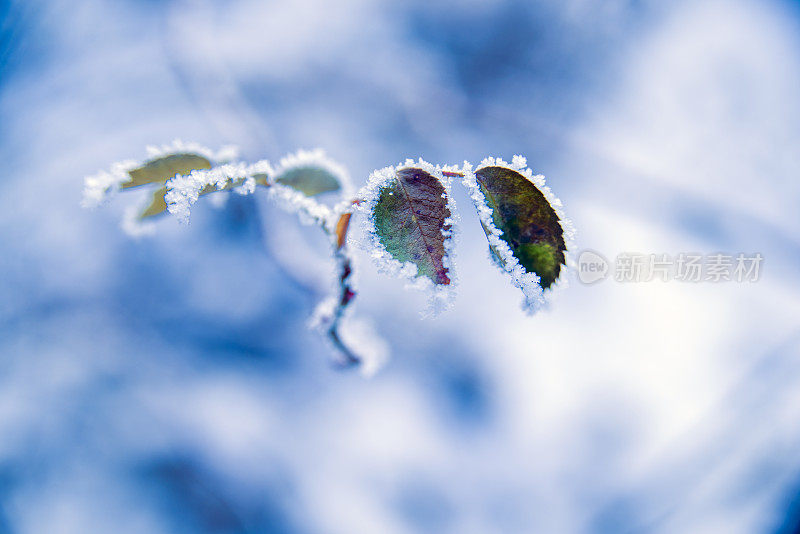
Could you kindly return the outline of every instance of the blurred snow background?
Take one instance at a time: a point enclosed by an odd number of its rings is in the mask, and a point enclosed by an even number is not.
[[[795,532],[800,522],[800,229],[800,5],[760,0],[632,1],[293,1],[0,1],[0,433],[0,533],[694,532]],[[414,156],[445,164],[522,153],[562,199],[580,232],[578,245],[605,253],[762,252],[763,276],[757,284],[572,284],[547,312],[528,319],[519,309],[520,294],[486,261],[485,240],[463,191],[455,197],[464,215],[459,257],[460,294],[455,309],[432,322],[417,319],[425,299],[377,273],[361,255],[359,314],[374,318],[394,351],[390,364],[371,380],[329,369],[325,344],[303,326],[326,282],[317,281],[312,239],[277,209],[262,210],[256,198],[233,197],[222,211],[198,204],[189,228],[164,219],[156,237],[132,241],[118,227],[123,201],[94,212],[79,209],[83,176],[178,137],[212,146],[238,144],[246,159],[277,158],[298,148],[322,147],[362,184],[370,170]]]

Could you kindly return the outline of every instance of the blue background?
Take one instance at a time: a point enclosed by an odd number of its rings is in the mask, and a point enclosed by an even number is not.
[[[748,0],[613,1],[254,1],[0,1],[0,533],[589,532],[792,532],[798,525],[800,474],[800,286],[797,273],[800,259],[800,21],[797,3]],[[127,195],[96,211],[80,209],[83,177],[177,137],[211,146],[237,144],[246,160],[277,159],[299,148],[322,147],[362,185],[370,171],[412,157],[443,164],[525,154],[534,170],[544,174],[580,232],[578,244],[613,258],[619,253],[761,253],[765,259],[758,283],[577,283],[557,295],[550,310],[528,318],[519,310],[520,294],[488,261],[484,237],[463,189],[455,194],[463,218],[458,254],[459,296],[454,309],[435,319],[419,319],[425,297],[378,273],[365,253],[357,254],[360,288],[358,314],[369,318],[391,347],[392,359],[373,379],[331,369],[326,345],[304,323],[329,286],[324,240],[260,198],[233,196],[220,210],[199,202],[188,227],[164,218],[151,238],[131,239],[118,228]]]

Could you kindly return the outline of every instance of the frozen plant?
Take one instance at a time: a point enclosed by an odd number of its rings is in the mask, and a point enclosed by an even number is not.
[[[334,294],[318,305],[308,325],[324,334],[334,349],[340,366],[360,366],[364,372],[371,373],[386,359],[389,350],[367,321],[349,317],[356,294],[348,232],[353,216],[360,213],[367,238],[363,246],[383,272],[407,279],[409,285],[429,292],[428,313],[435,314],[447,308],[455,297],[456,274],[454,256],[459,217],[451,192],[453,179],[459,179],[469,192],[488,241],[490,258],[524,294],[523,309],[530,314],[544,306],[547,293],[564,284],[574,230],[562,211],[561,201],[552,194],[541,175],[534,175],[523,156],[514,156],[510,164],[499,158],[486,158],[475,168],[467,161],[461,166],[434,165],[419,158],[374,171],[361,191],[354,193],[347,171],[320,151],[300,151],[284,158],[274,167],[266,160],[249,163],[234,161],[237,152],[229,147],[215,152],[200,146],[177,141],[170,145],[150,149],[145,161],[124,161],[85,179],[84,206],[95,207],[115,192],[135,188],[150,188],[146,203],[127,212],[122,228],[135,235],[154,231],[153,220],[168,212],[187,223],[192,205],[204,196],[219,191],[247,195],[263,190],[274,203],[298,216],[303,223],[319,227],[326,234],[337,269]],[[336,194],[338,201],[331,207],[318,199],[323,194]]]

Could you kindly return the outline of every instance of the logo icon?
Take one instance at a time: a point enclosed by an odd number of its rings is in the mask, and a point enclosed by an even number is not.
[[[591,250],[585,250],[580,253],[578,260],[578,277],[580,281],[585,284],[592,284],[604,279],[609,275],[609,263],[603,256],[598,253]]]

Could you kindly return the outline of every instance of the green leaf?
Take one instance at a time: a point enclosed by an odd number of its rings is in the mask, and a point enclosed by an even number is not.
[[[417,274],[427,277],[437,285],[450,285],[449,271],[444,265],[446,236],[442,232],[450,232],[451,226],[444,221],[452,215],[447,205],[445,188],[438,179],[420,168],[406,168],[395,172],[394,177],[381,187],[377,201],[373,211],[375,231],[380,242],[392,257],[402,263],[410,262],[417,266]]]
[[[475,174],[478,185],[485,198],[488,207],[492,209],[492,219],[495,226],[503,232],[500,238],[507,243],[512,253],[526,271],[535,273],[539,276],[542,288],[549,288],[560,274],[561,268],[565,263],[565,254],[566,246],[559,217],[542,192],[529,180],[518,172],[504,167],[490,166],[478,170]],[[502,255],[496,250],[492,250],[493,256],[503,264]],[[484,226],[484,231],[489,235],[488,229]]]
[[[147,162],[140,167],[128,171],[130,180],[121,184],[123,189],[139,186],[152,183],[163,183],[177,174],[189,174],[192,170],[207,169],[211,168],[211,162],[206,158],[197,154],[185,153],[180,154],[173,154],[153,159]]]
[[[309,165],[304,166],[289,168],[276,177],[276,182],[289,186],[301,192],[310,197],[328,192],[337,191],[342,188],[338,178],[329,170],[320,166]]]

